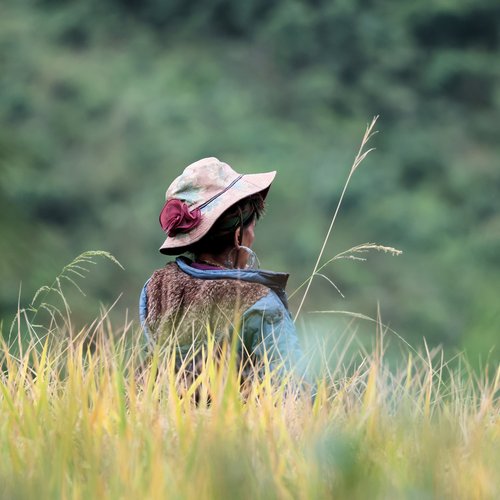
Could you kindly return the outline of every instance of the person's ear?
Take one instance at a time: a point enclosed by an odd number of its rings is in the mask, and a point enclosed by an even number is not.
[[[237,248],[241,247],[240,246],[240,236],[241,228],[239,227],[235,230],[234,237],[234,246]]]

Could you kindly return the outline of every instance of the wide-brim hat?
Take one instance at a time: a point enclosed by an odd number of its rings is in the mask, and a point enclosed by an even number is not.
[[[240,174],[232,169],[229,165],[213,157],[202,159],[186,167],[182,174],[173,181],[166,191],[166,202],[160,214],[160,223],[168,236],[159,250],[162,254],[175,255],[183,253],[191,245],[205,236],[216,221],[227,209],[244,198],[259,193],[265,198],[277,171],[253,174]]]

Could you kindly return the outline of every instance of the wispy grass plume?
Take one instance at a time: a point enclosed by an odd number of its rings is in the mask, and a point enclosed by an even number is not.
[[[56,329],[61,323],[70,326],[72,323],[70,319],[71,309],[64,292],[64,284],[76,289],[82,296],[86,295],[77,281],[86,278],[92,266],[96,265],[98,258],[104,258],[123,268],[117,259],[107,251],[85,251],[71,262],[63,267],[61,271],[50,285],[43,285],[36,291],[28,306],[23,308],[19,302],[17,313],[11,323],[7,342],[21,342],[21,338],[28,336],[35,339],[39,343],[52,329]],[[51,321],[47,322],[39,322],[38,319],[41,312],[47,313]]]
[[[371,122],[367,126],[360,146],[350,170],[342,191],[333,216],[312,272],[311,275],[289,296],[291,297],[297,293],[303,286],[307,286],[295,314],[294,319],[296,322],[301,312],[313,280],[317,276],[327,280],[339,293],[343,297],[342,293],[332,280],[320,272],[327,265],[336,260],[340,259],[365,260],[357,254],[371,250],[382,251],[395,255],[399,255],[403,252],[394,248],[372,243],[367,243],[356,246],[337,255],[321,265],[321,261],[326,247],[331,235],[339,212],[346,192],[352,176],[363,161],[374,148],[366,149],[369,140],[378,132],[374,130],[378,117],[376,115]]]

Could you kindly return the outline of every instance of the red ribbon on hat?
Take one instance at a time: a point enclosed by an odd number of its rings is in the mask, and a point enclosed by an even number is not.
[[[174,236],[178,233],[185,233],[198,226],[201,221],[201,212],[199,208],[190,211],[188,205],[184,202],[178,199],[171,199],[166,202],[159,216],[159,221],[162,228],[169,236]]]

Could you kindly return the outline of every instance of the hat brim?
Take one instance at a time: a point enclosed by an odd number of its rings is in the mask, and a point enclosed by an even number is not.
[[[264,199],[267,195],[269,189],[276,175],[276,171],[261,173],[243,175],[233,186],[213,201],[201,209],[202,216],[200,224],[187,233],[179,233],[171,237],[167,237],[160,249],[161,253],[167,255],[177,255],[185,252],[194,243],[198,241],[205,236],[218,218],[229,208],[236,203],[245,198],[261,192]]]

